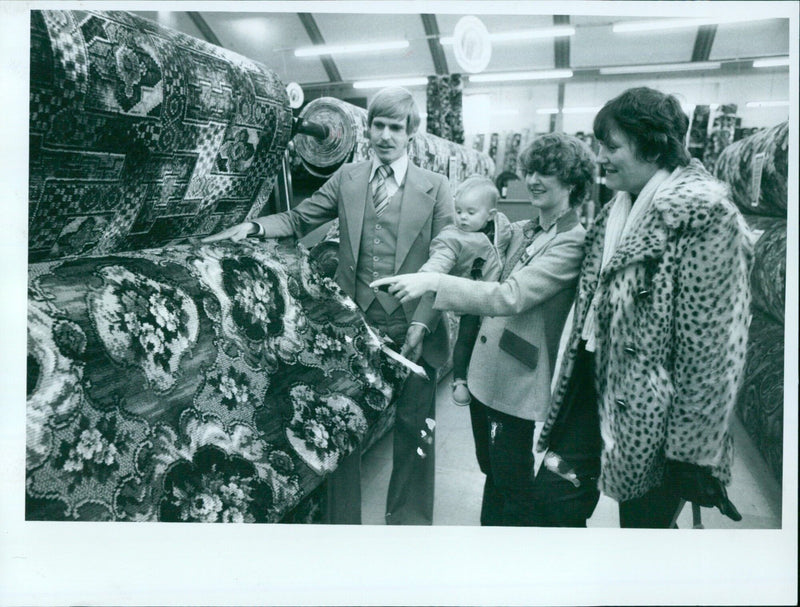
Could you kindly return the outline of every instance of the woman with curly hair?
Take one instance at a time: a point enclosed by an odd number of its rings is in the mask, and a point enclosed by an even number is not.
[[[503,270],[498,280],[485,283],[439,273],[420,273],[400,275],[374,281],[371,286],[389,285],[389,291],[404,302],[431,292],[435,294],[434,308],[483,317],[467,371],[467,386],[471,395],[470,411],[477,458],[485,478],[480,524],[516,526],[537,524],[536,488],[532,480],[534,423],[546,418],[550,400],[550,385],[561,332],[572,303],[583,254],[584,230],[575,211],[590,190],[594,173],[594,158],[590,150],[576,137],[555,133],[538,137],[522,154],[521,160],[534,212],[533,219],[511,224],[512,233]]]

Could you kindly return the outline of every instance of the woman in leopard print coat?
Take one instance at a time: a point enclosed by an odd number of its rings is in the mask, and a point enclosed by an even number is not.
[[[749,274],[752,252],[743,218],[728,198],[726,186],[713,178],[697,160],[690,160],[683,144],[689,123],[675,98],[647,88],[630,89],[606,104],[595,119],[594,129],[601,146],[598,161],[605,170],[607,185],[618,193],[602,210],[586,238],[585,252],[574,309],[574,318],[548,416],[540,436],[539,449],[549,449],[536,481],[541,491],[541,525],[585,525],[597,502],[599,489],[619,501],[621,527],[668,527],[684,498],[706,506],[716,505],[732,519],[738,516],[723,488],[730,480],[732,442],[728,427],[744,362],[749,318]]]

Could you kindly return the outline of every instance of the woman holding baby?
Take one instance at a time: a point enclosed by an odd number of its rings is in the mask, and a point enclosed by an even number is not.
[[[431,292],[435,294],[434,308],[483,317],[469,364],[467,386],[471,396],[470,409],[477,458],[482,472],[486,475],[481,513],[481,525],[537,525],[536,492],[533,481],[533,436],[536,421],[543,421],[549,408],[551,380],[561,332],[572,302],[583,257],[584,229],[579,222],[577,208],[590,190],[594,173],[594,157],[587,147],[576,137],[555,133],[538,137],[520,158],[533,209],[533,219],[511,224],[511,236],[502,273],[496,281],[480,281],[434,272],[410,274],[378,280],[372,286],[389,285],[389,291],[405,302]]]

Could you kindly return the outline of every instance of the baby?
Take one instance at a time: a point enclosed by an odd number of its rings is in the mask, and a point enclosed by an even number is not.
[[[500,194],[491,179],[475,175],[466,179],[456,190],[454,197],[455,201],[456,225],[445,227],[431,242],[428,261],[420,268],[419,272],[437,272],[490,281],[498,281],[511,235],[510,223],[506,216],[495,209]],[[460,320],[459,331],[453,354],[453,402],[460,406],[467,406],[471,400],[466,379],[468,365],[480,325],[480,316],[463,315]]]

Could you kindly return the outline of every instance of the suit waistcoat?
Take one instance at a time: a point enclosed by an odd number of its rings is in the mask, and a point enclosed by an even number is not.
[[[395,255],[397,247],[397,238],[400,216],[400,208],[405,185],[401,186],[389,200],[387,207],[379,218],[376,213],[372,199],[372,190],[368,188],[356,273],[356,304],[365,311],[376,298],[387,313],[392,314],[400,304],[398,299],[387,293],[369,287],[369,283],[379,278],[393,275],[395,270]]]

